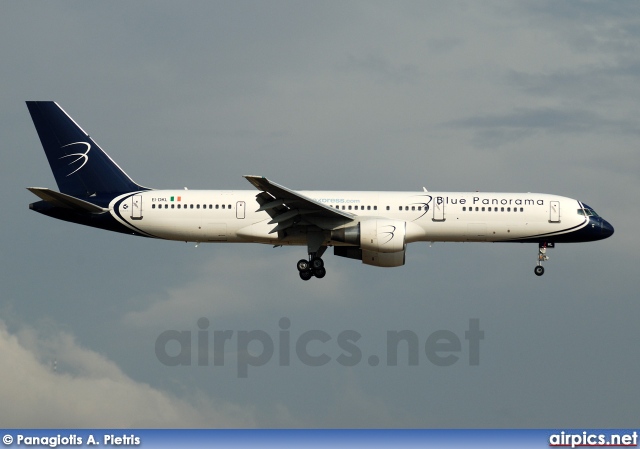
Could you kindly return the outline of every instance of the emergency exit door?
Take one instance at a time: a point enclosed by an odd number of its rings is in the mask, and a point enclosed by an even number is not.
[[[236,204],[236,215],[237,219],[244,219],[245,217],[245,209],[246,205],[244,201],[238,201]]]

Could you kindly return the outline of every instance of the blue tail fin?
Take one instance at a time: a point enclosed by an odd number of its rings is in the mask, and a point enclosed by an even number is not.
[[[50,101],[28,101],[27,105],[56,181],[61,192],[77,198],[87,198],[95,195],[106,194],[119,194],[142,190],[149,190],[135,183],[89,136],[57,103]]]

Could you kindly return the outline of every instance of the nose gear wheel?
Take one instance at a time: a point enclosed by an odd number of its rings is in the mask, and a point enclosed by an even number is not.
[[[554,248],[554,243],[541,242],[539,244],[539,248],[537,265],[534,270],[534,273],[538,276],[542,276],[545,271],[542,263],[550,259],[549,258],[546,253],[548,248]]]

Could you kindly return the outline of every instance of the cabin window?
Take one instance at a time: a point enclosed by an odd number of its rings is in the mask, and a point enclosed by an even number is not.
[[[377,206],[374,206],[374,210],[377,210]]]
[[[173,205],[172,203],[171,208],[174,209],[175,207],[174,203]]]

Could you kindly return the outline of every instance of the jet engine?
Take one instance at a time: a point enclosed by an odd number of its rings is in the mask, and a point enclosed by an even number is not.
[[[406,241],[406,222],[397,220],[381,219],[368,219],[360,222],[356,225],[333,230],[331,234],[331,240],[354,246],[334,246],[334,254],[338,256],[359,259],[365,264],[382,267],[395,267],[404,265],[405,261]]]

